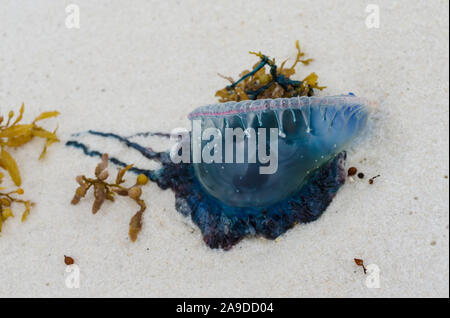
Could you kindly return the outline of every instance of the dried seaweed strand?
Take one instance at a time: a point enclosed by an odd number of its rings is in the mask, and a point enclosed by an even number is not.
[[[318,77],[316,73],[311,73],[301,81],[289,78],[296,73],[295,68],[299,62],[306,66],[314,59],[303,59],[305,53],[301,51],[300,46],[298,41],[296,41],[297,56],[294,62],[290,68],[285,68],[286,60],[278,67],[275,62],[275,59],[271,59],[260,52],[248,52],[255,55],[261,60],[253,66],[252,71],[246,70],[240,73],[240,78],[236,81],[229,77],[218,75],[231,82],[231,84],[216,92],[216,97],[218,97],[220,102],[248,100],[302,96],[314,96],[314,89],[323,90],[325,86],[319,86],[317,81]]]
[[[40,160],[45,156],[48,147],[59,140],[56,136],[56,128],[52,133],[37,125],[37,122],[49,118],[60,115],[58,111],[43,112],[38,116],[29,124],[21,124],[24,112],[24,104],[22,104],[19,113],[14,120],[15,115],[14,111],[9,111],[6,123],[2,125],[4,121],[4,117],[0,115],[0,168],[6,170],[17,187],[21,186],[22,179],[17,162],[6,148],[12,147],[17,148],[26,144],[36,137],[42,138],[46,140],[44,147],[39,157]],[[3,224],[7,219],[14,216],[11,207],[13,203],[23,204],[25,208],[21,219],[23,223],[26,220],[31,208],[34,204],[29,200],[18,199],[15,195],[23,195],[24,191],[21,187],[14,190],[5,192],[0,192],[0,232],[1,232]],[[2,183],[4,175],[0,171],[0,183]],[[7,190],[3,187],[0,187],[0,190]]]
[[[130,187],[124,187],[122,183],[125,183],[124,176],[127,171],[131,170],[133,165],[129,165],[119,170],[114,183],[110,183],[106,181],[109,176],[109,173],[107,169],[109,157],[108,154],[103,154],[101,162],[97,166],[95,170],[95,178],[88,178],[83,175],[76,176],[76,180],[79,185],[71,202],[74,205],[78,204],[82,198],[84,198],[90,188],[94,188],[94,201],[92,207],[92,212],[93,214],[97,213],[105,201],[108,200],[114,202],[116,194],[122,196],[128,196],[138,204],[140,208],[130,220],[129,229],[129,236],[132,242],[136,241],[138,235],[142,228],[142,218],[143,214],[146,209],[146,203],[141,199],[142,191],[141,186],[147,184],[148,180],[147,176],[143,174],[138,175],[135,184]]]

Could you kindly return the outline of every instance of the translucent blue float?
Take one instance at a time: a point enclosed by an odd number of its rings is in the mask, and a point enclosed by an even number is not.
[[[252,127],[256,132],[260,128],[276,128],[278,132],[278,148],[275,152],[277,163],[277,172],[262,174],[260,167],[265,165],[257,160],[253,163],[208,163],[194,164],[195,175],[205,190],[214,197],[231,206],[248,207],[265,207],[278,202],[299,191],[308,179],[308,175],[342,151],[354,137],[358,135],[366,125],[369,109],[365,100],[351,95],[331,97],[295,97],[287,99],[275,99],[235,102],[205,106],[197,109],[188,116],[192,120],[201,120],[202,131],[208,128],[217,128],[225,139],[225,128],[240,128],[244,131]],[[234,141],[234,149],[240,141],[246,155],[248,152],[248,136],[245,140]],[[270,144],[266,141],[267,149],[257,149],[270,154]],[[203,141],[203,149],[208,141]]]

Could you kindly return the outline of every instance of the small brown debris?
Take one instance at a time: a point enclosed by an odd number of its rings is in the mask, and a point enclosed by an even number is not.
[[[72,257],[64,255],[64,262],[66,265],[70,265],[74,264],[74,259]]]
[[[348,176],[354,176],[357,172],[357,168],[355,167],[350,167],[348,170]]]
[[[436,245],[436,241],[432,241],[430,244],[431,246],[435,246]]]
[[[369,179],[369,184],[373,184],[374,183],[374,179],[378,178],[379,177],[381,176],[379,175],[377,175]]]
[[[367,272],[367,271],[364,265],[364,261],[361,259],[359,259],[355,258],[354,260],[356,264],[357,265],[362,267],[363,269],[365,275]]]
[[[363,179],[365,177],[364,173],[360,172],[360,174],[359,172],[357,176],[361,179]]]

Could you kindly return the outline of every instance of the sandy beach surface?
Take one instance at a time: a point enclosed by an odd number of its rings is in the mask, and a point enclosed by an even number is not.
[[[62,115],[42,124],[51,130],[57,125],[61,142],[52,146],[44,160],[37,160],[44,141],[36,140],[11,152],[19,163],[26,197],[36,202],[26,223],[20,223],[20,206],[15,217],[5,222],[0,237],[0,296],[77,297],[101,296],[189,297],[449,297],[449,34],[448,1],[373,1],[379,10],[379,27],[367,22],[369,1],[133,1],[25,1],[2,0],[0,8],[0,110],[3,115],[25,103],[25,121],[30,121],[42,111],[57,109]],[[173,192],[160,190],[154,183],[145,187],[143,196],[147,203],[143,229],[134,245],[128,238],[128,221],[138,208],[126,198],[105,206],[95,216],[90,213],[91,198],[75,206],[69,204],[76,186],[75,175],[92,172],[98,161],[64,145],[73,133],[94,129],[130,135],[142,131],[169,131],[175,127],[189,127],[187,114],[198,106],[215,102],[214,92],[227,84],[217,73],[234,76],[258,61],[248,51],[261,51],[277,59],[294,58],[297,38],[306,54],[316,60],[311,65],[298,67],[297,79],[301,79],[313,71],[319,75],[319,82],[328,87],[319,95],[333,95],[351,92],[378,102],[378,111],[373,115],[367,133],[348,152],[348,166],[357,166],[367,177],[345,185],[321,218],[310,224],[296,226],[275,241],[258,238],[245,239],[229,251],[211,250],[203,242],[198,227],[175,210]],[[64,255],[72,255],[80,272],[80,288],[68,288]],[[379,268],[379,288],[370,288],[362,269],[354,264],[354,257]],[[102,147],[142,166],[151,167],[151,163],[114,144],[104,143]],[[80,28],[68,28],[66,8],[71,2],[79,7]],[[367,184],[368,177],[381,174],[373,185]],[[2,185],[12,186],[8,176]]]

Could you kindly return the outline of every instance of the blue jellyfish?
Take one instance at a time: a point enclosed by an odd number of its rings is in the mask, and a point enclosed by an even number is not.
[[[345,164],[346,155],[345,148],[365,129],[371,108],[365,99],[350,94],[330,97],[311,97],[307,96],[287,98],[253,100],[223,103],[199,107],[189,115],[193,130],[188,134],[190,142],[187,147],[181,140],[174,151],[157,152],[136,142],[133,136],[129,137],[91,130],[87,134],[116,140],[127,147],[137,150],[144,156],[161,164],[161,168],[154,170],[133,167],[131,171],[144,174],[162,189],[171,189],[175,194],[177,211],[190,218],[200,229],[207,245],[212,248],[229,249],[246,236],[262,236],[269,239],[275,239],[296,224],[314,221],[324,212],[346,179]],[[75,138],[65,143],[83,151],[88,156],[101,156],[102,152]],[[140,135],[149,135],[169,138],[169,133],[141,133]],[[120,166],[128,165],[114,156],[109,160]],[[184,161],[174,160],[174,156],[180,158],[183,150],[189,151]]]

